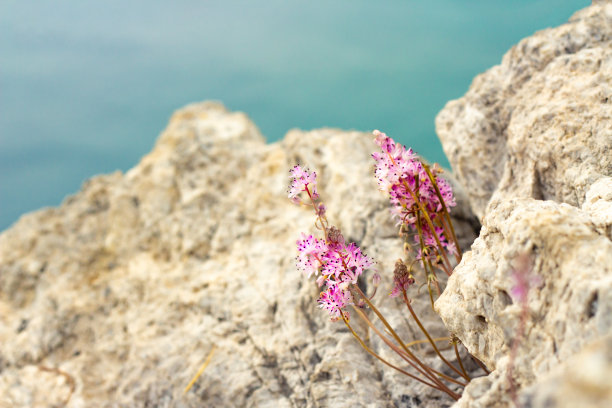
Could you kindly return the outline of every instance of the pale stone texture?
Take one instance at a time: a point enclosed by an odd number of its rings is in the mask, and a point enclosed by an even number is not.
[[[488,377],[471,383],[458,406],[473,407],[510,406],[511,384],[507,379],[509,364],[513,366],[514,382],[516,387],[529,385],[580,350],[585,344],[599,337],[612,333],[612,241],[596,229],[591,221],[589,213],[566,204],[528,199],[515,199],[492,205],[485,217],[480,236],[455,270],[448,283],[446,290],[435,304],[450,331],[456,333],[472,353],[495,371]],[[527,304],[523,306],[513,291],[517,284],[513,274],[521,271],[526,274],[530,287]],[[516,357],[511,362],[510,352],[513,342],[518,336],[519,340]],[[518,265],[521,256],[527,256],[529,260],[527,270]],[[524,329],[520,329],[523,310],[526,314]]]
[[[476,77],[466,95],[457,100],[449,102],[436,119],[436,128],[452,167],[459,181],[466,187],[473,210],[480,217],[484,217],[486,205],[492,199],[523,197],[557,201],[580,206],[590,185],[604,175],[610,175],[612,171],[612,39],[612,4],[607,2],[589,7],[575,14],[568,23],[559,27],[541,31],[521,41],[504,56],[501,64]]]
[[[502,63],[476,78],[464,98],[448,103],[436,120],[437,129],[451,163],[483,225],[480,235],[454,272],[436,306],[448,328],[460,338],[472,353],[494,370],[491,375],[473,380],[456,407],[506,407],[515,405],[537,407],[569,407],[612,406],[610,370],[612,361],[607,354],[612,329],[612,3],[600,2],[575,14],[568,24],[539,32],[519,43],[504,56]],[[520,302],[516,277],[521,270],[529,284],[527,303]],[[511,351],[517,338],[516,355]],[[600,345],[583,349],[593,342]]]
[[[202,102],[177,111],[152,152],[125,175],[118,173],[90,179],[79,193],[67,199],[61,207],[28,214],[0,237],[0,406],[21,407],[36,405],[61,406],[70,395],[69,407],[139,406],[282,407],[319,407],[450,406],[451,399],[391,371],[365,353],[341,322],[331,323],[325,313],[316,307],[317,287],[294,269],[295,242],[301,231],[314,232],[312,210],[291,204],[286,195],[290,169],[296,162],[318,170],[321,196],[329,208],[328,219],[377,261],[383,280],[376,300],[409,339],[416,328],[409,326],[397,300],[388,298],[393,261],[402,255],[402,244],[391,221],[387,201],[374,182],[371,152],[375,147],[370,134],[324,129],[310,132],[292,131],[280,142],[267,146],[255,126],[244,114],[227,112],[220,104]],[[456,222],[465,246],[473,242],[476,222],[459,190]],[[435,336],[447,333],[426,299],[414,301]],[[191,391],[183,396],[183,389],[215,346],[211,362]],[[356,328],[363,334],[364,328],[355,320]],[[363,285],[371,291],[368,275]]]
[[[609,383],[612,376],[612,336],[608,336],[592,343],[555,370],[535,387],[526,391],[524,401],[534,406],[552,406],[562,408],[609,408],[612,400],[612,388]]]

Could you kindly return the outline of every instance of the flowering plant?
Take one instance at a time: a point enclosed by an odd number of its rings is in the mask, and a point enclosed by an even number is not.
[[[373,267],[374,260],[366,255],[356,243],[346,243],[340,230],[328,224],[325,205],[321,202],[317,189],[317,174],[296,164],[290,172],[292,179],[288,196],[295,203],[312,208],[316,218],[315,227],[322,232],[322,237],[304,234],[297,241],[298,255],[296,259],[297,268],[309,278],[314,275],[318,287],[323,288],[318,299],[319,307],[327,311],[333,321],[342,320],[364,349],[383,363],[422,383],[444,392],[456,400],[461,396],[457,388],[465,386],[471,379],[464,367],[458,349],[458,340],[452,335],[444,339],[449,340],[454,347],[457,364],[452,364],[441,352],[435,342],[443,339],[433,339],[419,319],[412,306],[406,291],[416,282],[413,271],[415,263],[419,264],[425,273],[432,307],[434,300],[434,287],[438,297],[441,290],[435,271],[444,271],[448,276],[453,272],[449,255],[460,261],[461,254],[449,213],[450,209],[456,205],[450,184],[439,176],[443,171],[436,165],[431,168],[412,151],[397,143],[382,132],[374,131],[375,142],[382,150],[372,155],[376,163],[375,173],[380,189],[389,195],[392,216],[397,220],[400,227],[400,235],[406,240],[404,247],[408,255],[411,251],[411,242],[417,245],[416,254],[412,262],[397,260],[393,276],[393,288],[390,293],[390,297],[401,297],[408,311],[427,339],[405,343],[371,301],[381,280],[377,272],[373,274],[374,292],[369,297],[358,287],[358,281],[365,271]],[[410,372],[379,356],[353,329],[350,322],[349,307],[406,363],[412,368]],[[448,366],[457,377],[445,374],[427,365],[410,347],[423,342],[429,343],[438,357]],[[370,309],[386,329],[381,331],[365,312]]]

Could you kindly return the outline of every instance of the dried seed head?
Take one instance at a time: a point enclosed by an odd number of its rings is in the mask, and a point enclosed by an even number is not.
[[[338,230],[335,226],[331,226],[328,231],[328,241],[332,244],[339,244],[341,245],[345,243],[344,238],[342,234],[339,229]]]
[[[407,266],[404,263],[402,259],[398,259],[395,264],[394,274],[394,278],[398,278],[406,276],[409,274]]]
[[[394,275],[393,282],[394,280],[394,286],[390,296],[395,297],[406,291],[409,287],[415,283],[414,279],[407,267],[401,259],[398,259],[395,264]]]

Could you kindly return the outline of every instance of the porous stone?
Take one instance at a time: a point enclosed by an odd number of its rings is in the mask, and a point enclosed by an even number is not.
[[[469,385],[458,407],[512,406],[512,390],[531,385],[558,365],[580,351],[588,343],[612,332],[612,241],[594,226],[587,211],[562,203],[529,199],[514,199],[490,205],[480,235],[451,276],[445,291],[436,303],[436,307],[450,331],[458,335],[470,352],[495,370],[490,376]],[[523,274],[528,288],[528,300],[524,304],[515,292],[519,283],[515,274]],[[520,259],[525,257],[529,260],[524,266],[520,266]],[[512,347],[518,347],[514,356],[511,351]],[[508,378],[508,371],[512,372],[512,382]]]
[[[553,371],[535,386],[526,390],[523,401],[532,406],[544,407],[571,408],[577,407],[586,408],[608,408],[612,399],[612,387],[610,387],[610,378],[612,378],[612,336],[607,336],[589,344],[582,350]]]
[[[388,298],[393,262],[402,255],[402,244],[391,219],[386,198],[376,190],[370,153],[375,147],[370,134],[327,129],[305,132],[293,130],[280,142],[268,145],[245,114],[229,112],[218,103],[193,104],[175,113],[152,152],[128,173],[94,177],[59,207],[28,214],[0,236],[0,406],[62,405],[67,399],[70,407],[116,406],[315,407],[449,406],[452,401],[445,395],[391,372],[363,351],[342,322],[331,323],[327,314],[316,307],[317,287],[295,270],[295,242],[301,232],[314,232],[312,210],[289,203],[286,192],[290,167],[299,162],[318,172],[320,194],[328,208],[328,220],[375,259],[383,280],[376,300],[396,325],[407,323],[399,302]],[[474,220],[458,188],[459,239],[467,245],[475,239]],[[435,335],[445,335],[444,327],[424,298],[414,302]],[[188,393],[182,391],[214,348],[210,363]],[[367,339],[364,326],[355,321],[355,329]],[[372,291],[368,275],[363,283],[365,290]],[[415,327],[405,326],[403,333],[410,335]],[[379,352],[380,344],[367,340]]]
[[[612,174],[612,52],[612,3],[602,2],[576,13],[566,25],[541,31],[521,41],[504,56],[501,64],[476,77],[467,93],[460,99],[449,102],[436,118],[436,128],[445,152],[458,179],[466,188],[474,212],[482,219],[489,201],[523,197],[563,202],[580,207],[589,188],[599,178]]]

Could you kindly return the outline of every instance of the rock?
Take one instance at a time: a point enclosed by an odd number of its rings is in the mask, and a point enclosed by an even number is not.
[[[548,375],[538,386],[527,390],[525,401],[533,406],[550,406],[562,408],[571,408],[575,407],[588,408],[608,408],[612,399],[612,387],[610,387],[610,378],[612,378],[612,336],[608,336],[590,344]]]
[[[436,303],[436,308],[449,329],[459,337],[470,352],[495,370],[489,377],[470,384],[458,406],[472,407],[491,406],[494,401],[501,406],[511,406],[510,395],[513,387],[529,385],[578,352],[588,343],[612,332],[612,241],[594,227],[587,212],[567,204],[529,199],[516,199],[492,204],[489,208],[480,235],[448,281],[448,286]],[[527,268],[522,271],[531,285],[525,307],[513,293],[517,284],[512,274],[522,272],[516,261],[526,255],[530,260]],[[510,352],[514,341],[518,341],[517,355],[512,359]],[[507,378],[510,365],[513,373],[513,385]],[[522,330],[523,310],[526,314]]]
[[[286,196],[290,167],[298,162],[318,171],[320,193],[328,207],[328,219],[379,262],[377,267],[384,276],[376,302],[411,340],[414,331],[394,300],[387,297],[393,263],[402,253],[402,246],[390,217],[386,198],[379,192],[372,176],[371,152],[375,147],[370,134],[324,129],[309,132],[291,131],[282,142],[267,145],[254,124],[244,114],[230,112],[211,102],[191,105],[175,113],[152,152],[130,171],[93,178],[59,207],[28,214],[0,236],[0,405],[14,407],[44,404],[61,406],[67,399],[69,406],[240,406],[261,407],[370,406],[450,406],[451,399],[395,373],[366,354],[341,322],[331,323],[325,313],[316,307],[317,286],[301,276],[294,266],[295,242],[302,230],[314,232],[312,212],[291,204]],[[474,240],[474,218],[467,207],[455,209],[460,238],[466,246]],[[445,328],[424,298],[414,301],[434,335],[444,335]],[[214,348],[210,363],[188,394],[182,391]],[[355,320],[356,329],[363,335],[365,328]],[[380,345],[372,341],[371,346],[380,351]]]
[[[601,177],[612,173],[612,53],[612,4],[603,2],[576,13],[566,25],[541,31],[521,41],[504,56],[501,64],[476,77],[466,95],[457,100],[449,102],[436,118],[436,129],[457,178],[466,188],[474,212],[482,219],[488,201],[522,197],[549,200],[581,206],[589,187]]]
[[[569,407],[612,406],[612,398],[609,393],[612,383],[606,373],[612,370],[612,362],[607,356],[612,325],[612,131],[612,3],[599,2],[573,15],[568,24],[539,32],[522,41],[504,56],[502,63],[476,78],[464,98],[448,103],[436,120],[437,129],[452,166],[483,226],[478,238],[456,268],[436,306],[447,327],[458,336],[470,352],[494,370],[489,376],[472,380],[456,407],[565,406]]]

